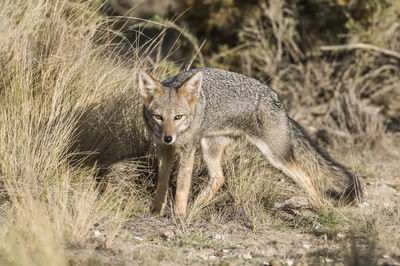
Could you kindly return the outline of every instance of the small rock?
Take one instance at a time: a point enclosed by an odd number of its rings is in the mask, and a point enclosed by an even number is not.
[[[385,259],[389,259],[390,257],[391,256],[384,254],[386,255],[382,255],[383,258]]]
[[[207,259],[214,260],[217,258],[217,257],[213,255],[211,255],[207,257],[209,258]]]
[[[334,260],[329,258],[325,258],[324,261],[326,263],[333,263],[334,261]]]
[[[94,238],[95,237],[99,237],[101,234],[99,230],[95,230],[93,233]]]
[[[346,238],[346,234],[340,232],[340,233],[337,234],[337,238],[342,239]]]
[[[223,249],[222,252],[225,253],[229,253],[231,251],[227,249]]]
[[[216,240],[222,240],[225,238],[223,236],[219,234],[215,234],[213,238]]]
[[[367,202],[363,202],[362,205],[366,207],[370,206],[371,205]]]
[[[309,249],[313,246],[309,243],[303,243],[303,246],[305,249]]]
[[[135,236],[137,237],[134,237],[134,239],[139,241],[143,241],[143,238],[139,237]]]
[[[167,239],[169,239],[173,237],[174,235],[175,234],[171,231],[165,231],[167,232],[163,232],[162,236]]]
[[[292,259],[287,259],[287,261],[286,262],[288,266],[290,266],[294,264],[294,260]]]
[[[269,266],[271,264],[269,262],[265,261],[261,263],[263,264],[261,265],[265,266]]]

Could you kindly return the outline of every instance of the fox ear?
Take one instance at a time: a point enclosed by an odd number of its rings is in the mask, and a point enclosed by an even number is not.
[[[145,105],[149,105],[154,96],[158,96],[162,94],[162,90],[158,81],[145,72],[140,70],[139,75],[139,92],[144,101]]]
[[[188,101],[189,105],[193,108],[197,101],[198,96],[201,88],[202,78],[202,72],[197,72],[191,76],[182,86],[179,90],[178,93],[179,97],[183,97]]]

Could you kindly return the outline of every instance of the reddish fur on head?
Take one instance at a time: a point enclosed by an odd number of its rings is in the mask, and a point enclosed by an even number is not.
[[[197,100],[201,86],[202,78],[202,72],[197,72],[191,76],[182,86],[179,90],[178,93],[178,97],[185,98],[187,101],[190,107],[193,108],[197,101]]]
[[[163,91],[161,87],[160,83],[147,73],[143,71],[139,71],[139,92],[143,99],[145,105],[148,106],[151,102],[153,98],[161,95]]]

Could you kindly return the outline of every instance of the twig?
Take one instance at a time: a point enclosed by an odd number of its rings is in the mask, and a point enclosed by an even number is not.
[[[379,52],[385,55],[393,57],[399,60],[400,60],[400,53],[390,50],[378,47],[373,45],[361,43],[357,43],[355,44],[335,45],[326,46],[322,46],[319,48],[323,51],[334,51],[345,50],[364,49],[371,50]]]

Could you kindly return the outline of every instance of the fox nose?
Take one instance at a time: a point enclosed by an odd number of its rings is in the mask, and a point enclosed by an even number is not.
[[[172,136],[164,136],[164,140],[166,143],[170,143],[172,140]]]

